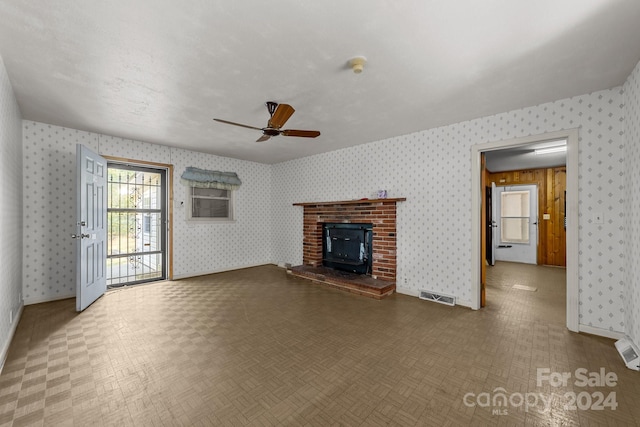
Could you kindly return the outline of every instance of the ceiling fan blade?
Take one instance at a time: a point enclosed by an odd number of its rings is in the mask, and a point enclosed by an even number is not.
[[[256,140],[256,142],[262,142],[266,141],[271,138],[270,137],[269,135],[262,135],[261,137]]]
[[[283,130],[280,134],[287,136],[303,137],[310,138],[314,138],[320,135],[320,131],[308,130],[296,130],[290,129],[288,130]]]
[[[274,113],[268,123],[268,127],[273,127],[271,128],[279,129],[282,127],[295,111],[290,105],[286,104],[279,104],[276,109]]]
[[[215,119],[212,120],[227,124],[238,126],[251,129],[258,130],[263,130],[260,128],[256,127],[242,124],[229,121],[220,119],[213,118]]]

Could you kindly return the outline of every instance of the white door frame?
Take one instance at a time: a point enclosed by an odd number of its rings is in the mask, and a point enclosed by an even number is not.
[[[174,165],[170,164],[141,160],[105,155],[103,157],[107,160],[107,164],[137,166],[155,169],[162,169],[166,171],[166,222],[165,226],[166,250],[166,280],[173,280],[173,212],[173,175]]]
[[[492,241],[491,262],[491,266],[494,266],[496,261],[495,256],[495,251],[496,243],[498,238],[496,230],[497,230],[496,223],[497,225],[496,219],[498,215],[497,214],[496,203],[494,203],[494,199],[496,192],[496,187],[495,182],[491,182],[491,197],[492,201],[491,212],[492,221],[491,226]]]
[[[162,259],[164,276],[160,278],[155,278],[124,283],[118,283],[118,285],[129,285],[169,279],[170,272],[169,269],[169,247],[170,243],[169,234],[169,220],[170,194],[169,185],[171,172],[167,165],[159,164],[155,164],[148,162],[144,164],[134,161],[130,161],[124,162],[108,156],[104,156],[107,161],[107,171],[111,168],[117,169],[122,168],[132,170],[156,171],[163,176],[163,185],[164,189],[163,193],[164,201],[163,206],[159,210],[164,212],[164,220],[160,228],[162,239],[165,241],[162,243],[163,253]],[[107,214],[111,211],[132,212],[134,209],[112,209],[107,202]],[[144,256],[147,252],[139,252],[136,254]],[[110,224],[109,220],[107,216],[107,227],[109,228]],[[109,260],[109,254],[105,257]]]
[[[578,299],[579,295],[578,254],[578,144],[579,134],[578,128],[506,140],[474,145],[471,148],[472,174],[472,207],[471,211],[472,227],[471,277],[472,301],[472,309],[480,309],[481,275],[481,228],[485,224],[481,224],[482,194],[484,190],[481,186],[481,153],[526,145],[533,143],[567,138],[566,185],[567,192],[566,203],[567,228],[566,233],[566,252],[567,266],[566,270],[567,298],[566,320],[568,329],[575,332],[579,332],[579,308]]]

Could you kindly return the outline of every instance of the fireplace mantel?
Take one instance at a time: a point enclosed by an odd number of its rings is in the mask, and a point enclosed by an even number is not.
[[[313,206],[336,205],[366,204],[389,203],[393,203],[406,201],[406,198],[387,198],[383,199],[361,199],[341,201],[314,202],[305,202],[293,203],[294,206]]]

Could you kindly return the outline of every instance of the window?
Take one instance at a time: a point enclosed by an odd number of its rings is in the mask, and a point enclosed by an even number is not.
[[[192,220],[233,220],[233,190],[209,188],[188,187],[190,206],[188,219]]]
[[[149,215],[144,215],[143,218],[143,232],[147,234],[150,234],[151,232],[151,216]]]
[[[505,191],[501,193],[501,210],[500,215],[501,219],[501,243],[529,243],[530,197],[530,191],[526,190],[524,191]]]

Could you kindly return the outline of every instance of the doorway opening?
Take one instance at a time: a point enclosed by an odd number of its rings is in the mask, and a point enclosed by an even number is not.
[[[562,226],[566,228],[566,324],[568,329],[577,332],[579,328],[578,307],[578,129],[573,129],[539,135],[475,145],[471,147],[472,155],[472,281],[473,292],[472,308],[477,309],[481,308],[485,295],[486,266],[487,236],[492,228],[485,224],[488,207],[485,202],[487,194],[486,186],[491,184],[486,182],[485,161],[485,153],[498,151],[512,148],[529,146],[534,143],[551,142],[566,139],[566,195],[563,207],[565,217]]]
[[[167,225],[168,199],[168,169],[115,162],[108,162],[107,173],[107,288],[112,288],[166,279],[168,270],[167,255],[168,229]]]

